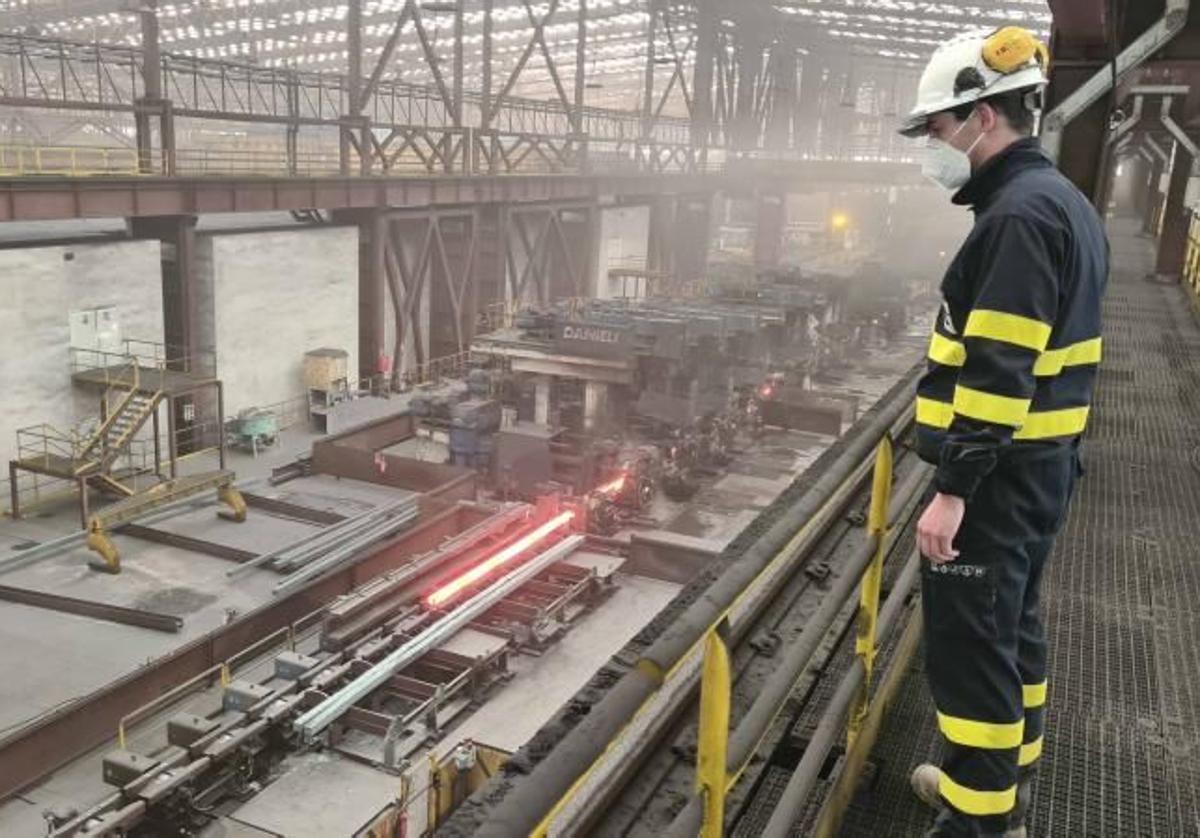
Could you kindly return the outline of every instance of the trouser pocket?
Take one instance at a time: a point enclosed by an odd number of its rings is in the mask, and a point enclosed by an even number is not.
[[[992,568],[986,565],[972,565],[965,556],[959,561],[938,565],[925,561],[923,566],[922,599],[925,622],[931,631],[952,633],[965,641],[973,639],[986,640],[997,636],[997,589]]]

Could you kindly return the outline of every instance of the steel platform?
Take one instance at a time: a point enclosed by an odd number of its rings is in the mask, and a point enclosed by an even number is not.
[[[1028,826],[1030,836],[1158,837],[1200,835],[1200,686],[1194,674],[1200,670],[1200,567],[1196,545],[1200,543],[1200,324],[1185,288],[1146,280],[1154,265],[1153,241],[1136,234],[1133,222],[1118,220],[1109,226],[1115,266],[1105,308],[1105,350],[1093,420],[1084,447],[1086,473],[1047,570],[1044,591],[1050,658],[1046,745]],[[910,794],[907,777],[911,767],[936,753],[938,736],[919,658],[910,671],[872,756],[873,771],[865,778],[840,832],[845,838],[923,835],[933,816]]]

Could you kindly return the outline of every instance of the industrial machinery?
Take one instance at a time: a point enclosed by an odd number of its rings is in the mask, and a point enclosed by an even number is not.
[[[215,806],[248,796],[277,773],[286,755],[321,749],[388,772],[397,772],[414,753],[440,738],[451,720],[477,706],[492,689],[512,678],[507,657],[523,650],[542,650],[613,590],[611,576],[570,562],[571,555],[585,545],[592,556],[613,548],[582,536],[587,511],[549,496],[533,504],[499,505],[478,525],[336,599],[320,613],[320,628],[307,642],[287,645],[261,677],[226,677],[211,701],[193,698],[187,711],[170,717],[157,745],[143,737],[133,746],[126,728],[163,711],[178,695],[171,693],[124,717],[118,732],[119,747],[103,757],[102,776],[112,793],[80,811],[50,816],[51,835],[61,838],[107,834],[152,836],[188,834],[206,825]],[[445,643],[468,626],[498,640],[487,654],[468,656],[443,649]]]
[[[259,449],[273,446],[278,439],[279,427],[278,418],[274,412],[264,409],[251,407],[238,412],[236,417],[227,423],[227,439],[230,446],[251,452],[256,457]]]
[[[635,522],[650,505],[658,491],[658,482],[661,478],[661,454],[656,446],[642,445],[621,452],[617,471],[594,489],[588,496],[588,530],[604,535],[610,535],[622,527]]]

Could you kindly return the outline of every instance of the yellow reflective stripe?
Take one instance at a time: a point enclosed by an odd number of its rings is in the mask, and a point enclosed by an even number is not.
[[[1090,411],[1090,407],[1079,407],[1059,410],[1034,412],[1029,413],[1023,425],[1014,434],[1014,440],[1026,440],[1047,439],[1068,436],[1075,436],[1083,432],[1086,427]]]
[[[1024,731],[1024,719],[1009,723],[992,723],[950,716],[939,711],[937,715],[940,729],[944,736],[953,743],[965,746],[992,750],[1017,748],[1021,745]]]
[[[970,313],[964,333],[964,337],[979,337],[1013,344],[1041,352],[1046,348],[1052,329],[1051,325],[1035,319],[1004,312],[982,309],[976,309]]]
[[[941,429],[949,428],[954,416],[954,408],[952,404],[918,396],[916,408],[916,420],[920,424]]]
[[[965,363],[966,355],[965,346],[960,342],[947,338],[935,331],[932,336],[927,358],[935,362],[946,366],[961,367]]]
[[[1023,767],[1028,766],[1041,757],[1043,746],[1043,737],[1039,736],[1038,738],[1029,743],[1022,744],[1019,751],[1018,766]]]
[[[1029,684],[1023,685],[1023,704],[1026,709],[1034,709],[1042,706],[1045,704],[1047,692],[1047,682],[1044,681],[1038,684]]]
[[[1068,346],[1043,352],[1034,364],[1034,376],[1048,377],[1060,374],[1065,367],[1100,363],[1102,356],[1102,339],[1100,337],[1076,343]]]
[[[985,422],[1007,425],[1019,428],[1025,422],[1032,400],[999,396],[959,385],[956,388],[953,406],[955,413]]]
[[[1002,815],[1011,812],[1015,806],[1017,789],[1015,785],[1005,791],[980,791],[958,784],[942,771],[939,782],[939,794],[955,809],[968,815],[977,816]]]

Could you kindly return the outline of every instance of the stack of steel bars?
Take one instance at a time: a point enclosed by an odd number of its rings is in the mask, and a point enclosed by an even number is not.
[[[238,577],[255,568],[267,566],[288,575],[272,589],[277,594],[288,591],[344,563],[370,545],[393,536],[416,521],[420,513],[419,496],[414,494],[394,503],[374,508],[264,554],[227,572],[229,577]]]

